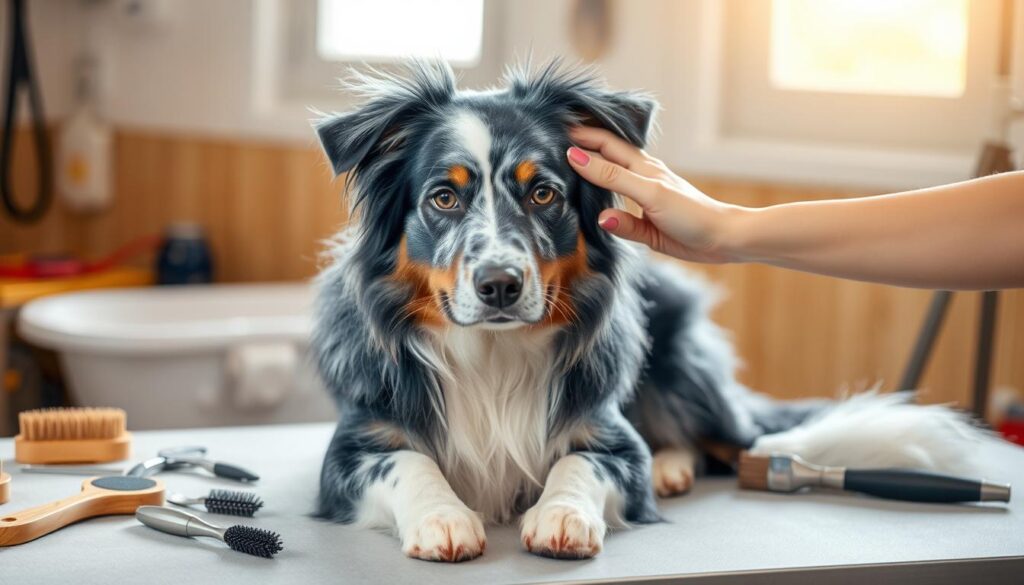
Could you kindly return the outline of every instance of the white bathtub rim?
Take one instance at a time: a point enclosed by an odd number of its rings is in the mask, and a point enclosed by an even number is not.
[[[17,328],[21,336],[37,345],[58,351],[97,355],[144,355],[193,354],[221,351],[244,344],[275,342],[295,343],[303,348],[307,345],[312,325],[309,307],[303,307],[303,297],[308,296],[311,304],[312,290],[309,283],[217,285],[206,287],[169,287],[157,289],[109,289],[56,295],[31,302],[20,311]],[[244,315],[171,321],[135,323],[90,319],[84,316],[65,319],[54,308],[59,303],[80,303],[87,308],[92,303],[131,298],[147,292],[171,297],[189,293],[208,296],[278,294],[290,295],[291,310],[276,315]],[[145,302],[156,302],[149,298]]]

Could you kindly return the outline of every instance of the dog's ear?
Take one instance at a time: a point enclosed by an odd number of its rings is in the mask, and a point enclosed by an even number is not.
[[[651,137],[657,105],[654,99],[641,92],[629,91],[616,92],[601,90],[590,90],[581,93],[573,109],[582,124],[606,128],[636,146],[642,148],[646,146]]]
[[[658,103],[646,93],[635,91],[610,91],[599,82],[599,77],[592,68],[565,68],[559,60],[553,60],[535,73],[529,72],[529,64],[509,71],[506,77],[513,93],[528,103],[534,103],[547,108],[560,106],[569,118],[569,122],[603,127],[613,132],[634,145],[642,148],[650,141]]]
[[[368,99],[361,106],[348,113],[326,115],[314,124],[323,149],[337,175],[369,162],[373,157],[401,148],[417,117],[437,110],[449,102],[455,92],[455,76],[449,65],[441,61],[411,61],[404,72],[397,74],[374,72],[367,74],[354,72],[347,87]]]

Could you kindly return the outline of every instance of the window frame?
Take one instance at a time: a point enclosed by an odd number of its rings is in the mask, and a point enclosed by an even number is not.
[[[689,91],[695,93],[695,124],[685,139],[671,139],[673,158],[682,162],[680,169],[706,175],[723,175],[740,178],[841,187],[855,186],[873,191],[885,191],[916,188],[967,179],[972,175],[977,148],[941,149],[887,146],[880,135],[877,142],[846,143],[810,138],[801,139],[764,135],[745,135],[728,127],[726,101],[729,96],[727,81],[729,20],[726,2],[719,0],[699,0],[700,20],[698,27],[699,61]],[[680,41],[675,51],[681,51],[684,46]],[[830,99],[827,93],[821,99]]]

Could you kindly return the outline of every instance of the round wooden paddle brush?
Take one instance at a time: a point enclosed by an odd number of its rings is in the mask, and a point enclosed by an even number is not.
[[[234,550],[259,557],[270,558],[284,549],[279,533],[247,526],[234,526],[223,528],[207,522],[196,516],[186,512],[162,506],[141,506],[136,512],[136,519],[147,526],[172,535],[187,537],[205,536],[221,540]]]
[[[265,504],[255,493],[217,489],[210,491],[208,495],[204,497],[190,498],[182,494],[172,494],[166,499],[170,503],[181,506],[203,505],[210,513],[239,516],[251,517]]]
[[[164,485],[157,479],[117,476],[89,478],[83,482],[81,492],[73,496],[10,514],[0,513],[0,546],[18,545],[38,538],[78,521],[91,517],[134,513],[139,506],[146,504],[162,504],[164,497]]]

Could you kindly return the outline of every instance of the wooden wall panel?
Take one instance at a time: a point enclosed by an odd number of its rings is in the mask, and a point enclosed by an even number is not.
[[[314,150],[259,143],[244,143],[121,131],[117,136],[115,149],[116,171],[115,203],[111,209],[95,215],[73,215],[58,202],[43,221],[33,226],[16,225],[0,217],[0,254],[22,251],[53,252],[69,250],[92,257],[105,255],[133,237],[160,232],[173,221],[195,221],[205,226],[215,255],[217,278],[225,282],[300,279],[315,273],[319,242],[333,233],[346,217],[340,197],[341,183],[332,180],[330,170]],[[17,165],[18,183],[30,183],[30,164]]]
[[[112,209],[94,216],[75,216],[58,204],[41,224],[25,228],[0,217],[0,254],[26,250],[55,252],[66,249],[90,256],[103,255],[134,236],[161,231],[169,221],[195,220],[207,227],[216,259],[218,278],[228,282],[303,279],[315,274],[320,241],[331,235],[346,217],[338,194],[341,188],[316,149],[246,142],[123,131],[116,138],[116,203]],[[887,390],[897,382],[930,297],[930,292],[851,282],[754,265],[690,266],[718,283],[726,293],[714,316],[732,332],[745,365],[740,377],[749,385],[781,397],[830,395],[842,387],[859,388],[881,382]],[[972,374],[978,293],[958,294],[923,385],[928,401],[967,404]],[[1000,307],[994,384],[1024,389],[1024,291],[1004,292]],[[696,181],[698,186],[726,201],[755,206],[799,200],[851,196],[859,193],[712,180]],[[18,148],[16,182],[23,191],[31,181],[33,162],[26,148]]]

